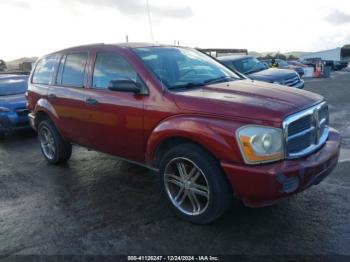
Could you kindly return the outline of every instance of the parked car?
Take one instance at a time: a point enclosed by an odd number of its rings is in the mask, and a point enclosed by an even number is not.
[[[218,218],[229,208],[233,195],[252,208],[269,205],[284,197],[300,192],[324,179],[337,165],[340,143],[339,133],[328,126],[329,120],[327,103],[321,95],[301,90],[250,80],[237,74],[207,55],[190,48],[129,43],[116,45],[97,44],[72,48],[47,55],[38,60],[30,77],[28,93],[28,105],[31,126],[38,131],[40,145],[43,155],[49,163],[56,164],[64,163],[71,157],[73,143],[124,158],[158,171],[162,189],[170,205],[179,216],[194,223],[208,223]]]
[[[347,67],[349,62],[347,61],[334,61],[333,67],[334,68],[332,69],[336,71],[341,70]]]
[[[303,67],[306,65],[301,66],[294,63],[290,63],[282,59],[275,59],[275,61],[278,66],[277,68],[282,69],[290,69],[296,71],[299,75],[301,78],[304,74],[305,73]],[[270,59],[266,60],[262,60],[264,61],[264,63],[268,64],[268,67],[271,67],[272,60]]]
[[[226,56],[217,58],[221,62],[229,68],[233,70],[236,70],[254,80],[256,80],[271,83],[275,83],[288,86],[302,89],[304,86],[304,82],[295,71],[286,69],[268,68],[262,62],[255,58],[251,56]]]
[[[3,138],[6,132],[27,128],[29,128],[28,115],[28,111],[26,107],[26,100],[25,93],[27,89],[28,76],[22,75],[9,75],[0,75],[0,137]]]
[[[305,73],[304,68],[307,67],[307,66],[303,64],[296,61],[285,61],[287,62],[289,67],[287,68],[292,69],[298,73],[301,78]]]
[[[313,67],[315,68],[316,66],[317,65],[321,63],[322,62],[321,58],[309,58],[301,60],[302,63],[308,66]]]
[[[308,67],[308,66],[298,61],[287,61],[289,65],[291,65],[301,67],[303,68]]]
[[[323,60],[320,58],[309,58],[302,60],[302,63],[307,65],[310,66],[316,67],[316,65],[319,65],[331,67],[332,70],[337,71],[347,67],[348,63],[349,62],[343,61],[324,60]]]

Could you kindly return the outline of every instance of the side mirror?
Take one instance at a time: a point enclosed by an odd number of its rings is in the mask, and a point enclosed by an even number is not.
[[[109,82],[108,89],[112,91],[131,92],[136,94],[141,93],[142,89],[142,86],[138,83],[130,79],[120,79],[116,80],[112,80]]]

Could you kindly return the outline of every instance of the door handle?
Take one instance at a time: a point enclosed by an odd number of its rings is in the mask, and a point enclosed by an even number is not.
[[[86,98],[86,102],[85,100],[86,104],[91,105],[97,105],[98,103],[98,101],[94,99],[90,98],[88,98],[87,100]]]
[[[48,97],[50,99],[54,99],[58,97],[54,94],[49,94]]]

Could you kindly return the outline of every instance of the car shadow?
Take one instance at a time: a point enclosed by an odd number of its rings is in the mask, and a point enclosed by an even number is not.
[[[0,139],[0,143],[10,143],[20,141],[24,141],[32,139],[36,137],[36,133],[34,130],[30,129],[22,129],[24,130],[19,130],[6,133],[4,137],[5,138]]]

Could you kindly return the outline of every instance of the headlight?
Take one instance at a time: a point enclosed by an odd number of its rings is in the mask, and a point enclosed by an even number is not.
[[[284,155],[283,142],[283,134],[281,129],[261,126],[253,125],[247,125],[249,126],[244,126],[237,130],[236,136],[239,145],[244,159],[247,164],[256,164],[275,161],[283,159]]]
[[[10,112],[11,110],[5,107],[0,107],[0,112]]]

